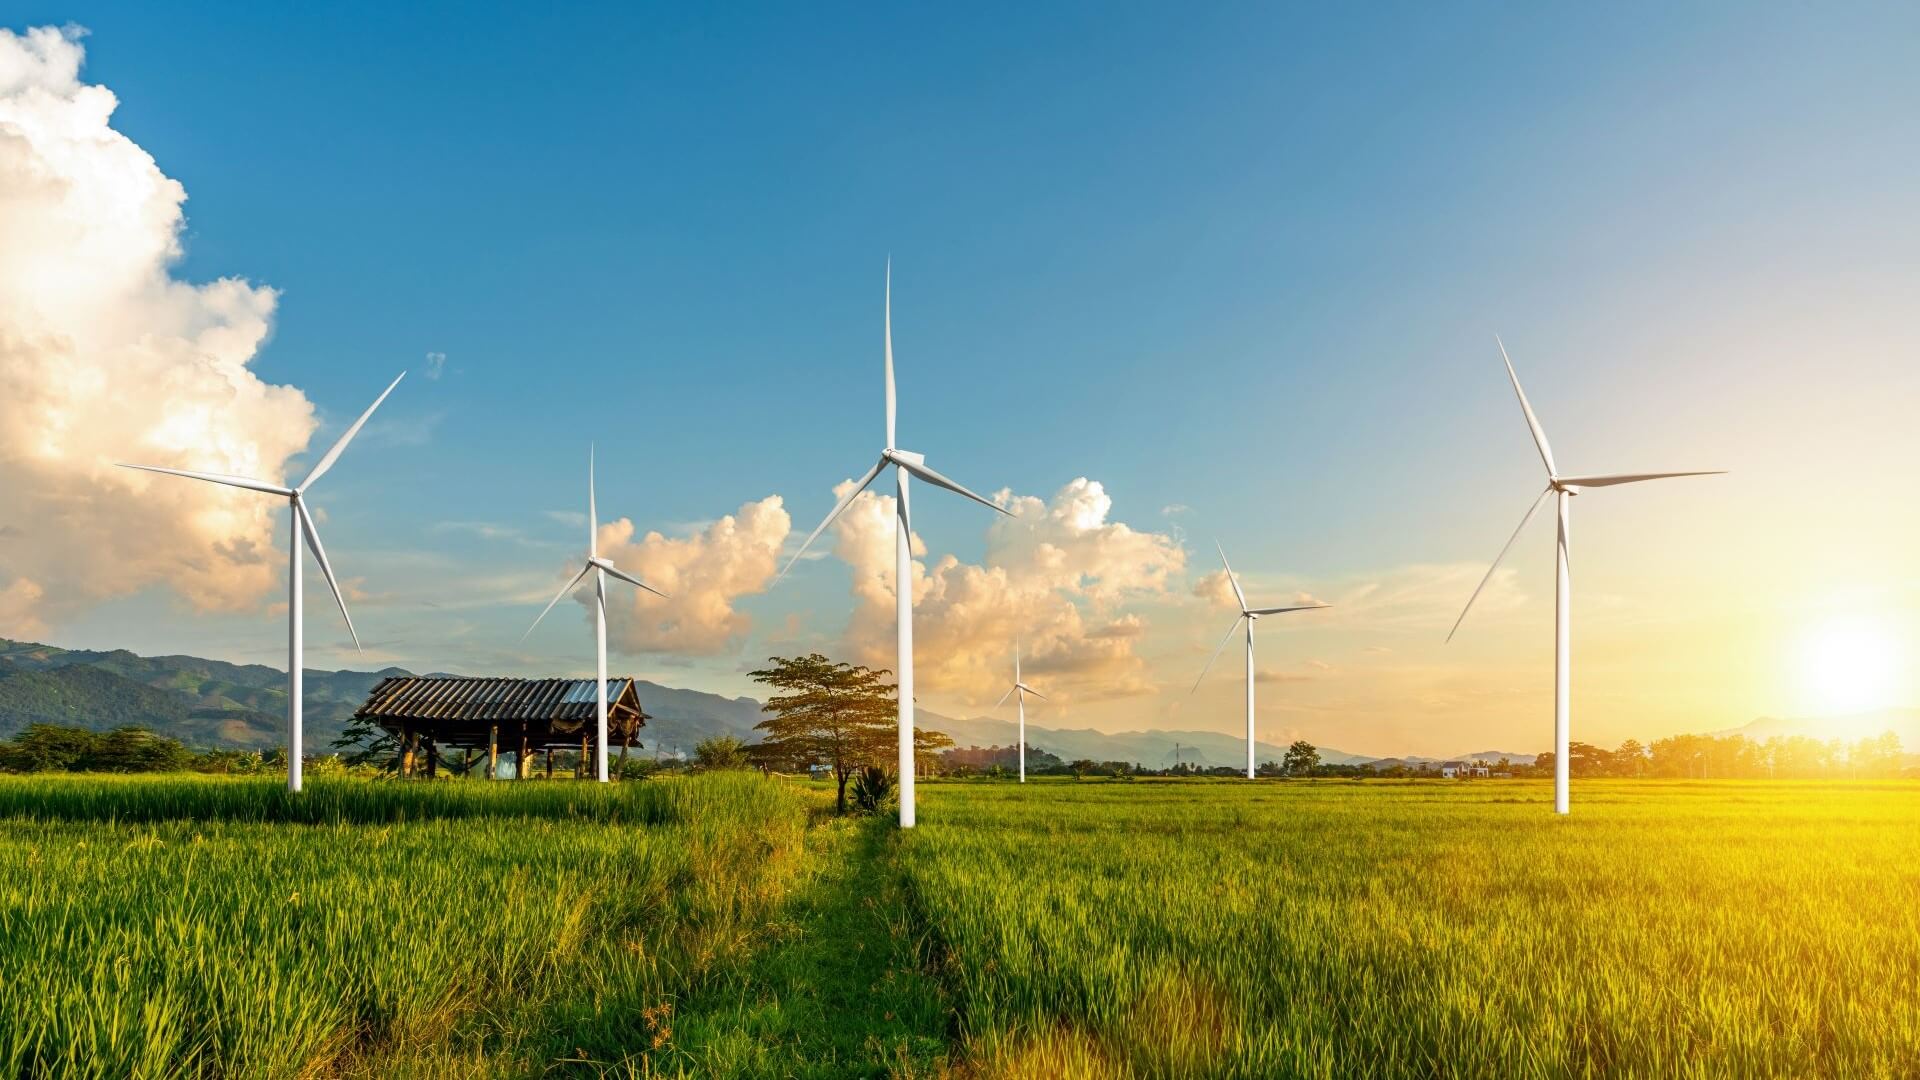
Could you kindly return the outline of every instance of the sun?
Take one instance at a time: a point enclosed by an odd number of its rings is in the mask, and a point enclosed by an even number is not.
[[[1825,716],[1841,716],[1900,704],[1903,642],[1901,633],[1891,620],[1869,615],[1832,615],[1808,627],[1798,644],[1797,671],[1801,700],[1806,707]]]

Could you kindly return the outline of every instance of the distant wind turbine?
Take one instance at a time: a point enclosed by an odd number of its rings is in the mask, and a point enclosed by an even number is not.
[[[303,784],[303,589],[301,552],[303,535],[337,603],[358,652],[362,650],[334,573],[327,558],[314,521],[306,507],[305,494],[332,467],[369,418],[404,377],[404,370],[345,432],[312,469],[304,481],[294,488],[234,475],[197,472],[153,466],[122,464],[132,469],[191,478],[287,498],[290,507],[289,612],[288,759],[288,791],[301,792]]]
[[[1518,538],[1549,494],[1555,495],[1558,521],[1557,544],[1555,683],[1555,813],[1569,813],[1570,676],[1571,672],[1569,541],[1570,500],[1586,488],[1606,487],[1666,478],[1725,474],[1725,470],[1570,476],[1560,474],[1546,436],[1525,395],[1502,342],[1495,338],[1529,429],[1547,473],[1547,486],[1536,498],[1470,598],[1446,639],[1451,641],[1468,612]]]
[[[909,480],[912,475],[1011,517],[1011,513],[927,466],[924,455],[896,448],[896,392],[891,337],[889,260],[887,271],[884,323],[885,404],[886,442],[877,463],[856,482],[777,574],[775,584],[790,570],[812,543],[888,465],[894,467],[896,483],[896,545],[897,693],[899,736],[899,826],[906,829],[915,825],[915,781],[914,699]]]
[[[1015,678],[1013,683],[994,707],[996,710],[1003,705],[1009,696],[1015,696],[1017,701],[1019,741],[1019,782],[1024,783],[1026,772],[1026,735],[1024,705],[1024,696],[1029,694],[1046,701],[1046,696],[1021,681],[1020,644],[1016,640],[1015,665]]]
[[[562,598],[571,593],[590,571],[594,574],[595,593],[596,661],[596,718],[595,779],[600,782],[608,782],[607,747],[608,739],[606,599],[605,578],[610,575],[663,598],[665,594],[615,567],[614,563],[597,555],[597,511],[594,476],[594,452],[590,445],[589,464],[589,506],[588,519],[589,541],[585,562],[581,569],[559,592],[523,634],[522,643]]]
[[[1255,609],[1250,608],[1221,546],[1216,542],[1229,581],[1241,611],[1208,660],[1190,693],[1195,692],[1209,669],[1243,621],[1246,626],[1246,668],[1245,673],[1247,777],[1253,779],[1256,773],[1255,687],[1256,676],[1252,628],[1255,621],[1262,616],[1325,608],[1331,606],[1320,602]]]

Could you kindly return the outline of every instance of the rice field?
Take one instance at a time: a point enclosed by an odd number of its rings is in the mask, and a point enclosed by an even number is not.
[[[1910,782],[1835,784],[1592,782],[1576,784],[1574,816],[1556,820],[1544,785],[1527,782],[925,782],[919,829],[901,836],[886,819],[832,819],[823,789],[738,772],[624,784],[328,781],[292,799],[271,780],[182,777],[0,777],[0,1077],[679,1076],[695,1077],[1856,1076],[1920,1076],[1920,788]]]
[[[1920,1076],[1920,791],[1912,784],[1578,783],[1573,816],[1555,819],[1543,784],[1311,782],[1248,784],[1132,783],[927,786],[921,826],[899,848],[919,916],[940,945],[943,980],[961,1006],[963,1055],[985,1074],[1012,1076]]]

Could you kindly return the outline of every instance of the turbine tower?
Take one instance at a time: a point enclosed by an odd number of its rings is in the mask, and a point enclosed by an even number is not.
[[[915,825],[915,765],[913,652],[909,480],[913,475],[1010,517],[1011,513],[927,466],[924,455],[900,449],[896,446],[896,392],[891,337],[889,260],[887,270],[884,317],[884,356],[886,441],[878,461],[854,485],[800,547],[775,579],[777,585],[818,536],[888,467],[893,466],[896,481],[895,580],[897,630],[897,691],[899,738],[899,825],[908,829]]]
[[[290,517],[289,554],[289,665],[287,734],[288,754],[288,791],[297,793],[303,789],[303,620],[302,537],[315,558],[340,609],[357,651],[362,650],[334,573],[327,558],[314,521],[305,504],[306,491],[332,467],[365,423],[404,377],[404,370],[342,435],[296,488],[243,477],[142,465],[122,465],[132,469],[191,478],[287,498]]]
[[[1546,436],[1525,395],[1502,342],[1496,334],[1496,341],[1530,432],[1546,471],[1547,483],[1468,600],[1447,638],[1450,643],[1470,608],[1549,494],[1555,496],[1558,522],[1557,547],[1555,665],[1555,813],[1569,813],[1570,678],[1571,673],[1569,541],[1570,501],[1584,489],[1606,487],[1666,478],[1725,474],[1722,470],[1596,475],[1564,475],[1559,472]]]
[[[1019,782],[1024,783],[1026,772],[1026,735],[1024,705],[1024,696],[1029,694],[1046,701],[1046,696],[1021,681],[1020,654],[1020,646],[1017,640],[1015,658],[1015,681],[994,707],[996,710],[1003,705],[1009,696],[1017,696],[1019,744]]]
[[[1253,640],[1253,623],[1263,616],[1325,608],[1331,606],[1321,602],[1255,609],[1250,608],[1221,547],[1216,541],[1228,579],[1241,611],[1206,663],[1190,694],[1196,691],[1207,672],[1243,621],[1246,627],[1245,662],[1246,745],[1247,749],[1246,776],[1252,780],[1256,773],[1255,688],[1255,662]]]
[[[614,563],[597,555],[597,511],[594,477],[594,452],[590,445],[589,464],[589,507],[588,518],[589,542],[585,561],[581,569],[559,592],[523,634],[522,642],[563,597],[567,596],[591,571],[594,575],[595,593],[594,605],[596,636],[596,722],[595,777],[598,782],[608,782],[607,754],[608,728],[607,685],[606,604],[605,577],[610,575],[663,598],[665,594],[615,567]]]

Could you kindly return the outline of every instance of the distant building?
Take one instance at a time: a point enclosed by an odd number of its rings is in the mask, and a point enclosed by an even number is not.
[[[487,778],[497,778],[501,753],[514,753],[514,778],[530,777],[533,755],[544,752],[547,775],[551,775],[554,749],[577,751],[576,776],[586,776],[597,726],[597,681],[592,679],[529,679],[446,676],[401,676],[382,679],[353,718],[375,724],[393,735],[401,746],[400,775],[412,776],[415,753],[425,750],[427,776],[436,776],[444,750],[483,751]],[[609,749],[618,744],[622,763],[646,721],[632,677],[607,679]]]
[[[1448,779],[1471,778],[1484,778],[1490,776],[1490,768],[1486,763],[1472,760],[1443,761],[1439,767],[1440,776]]]

